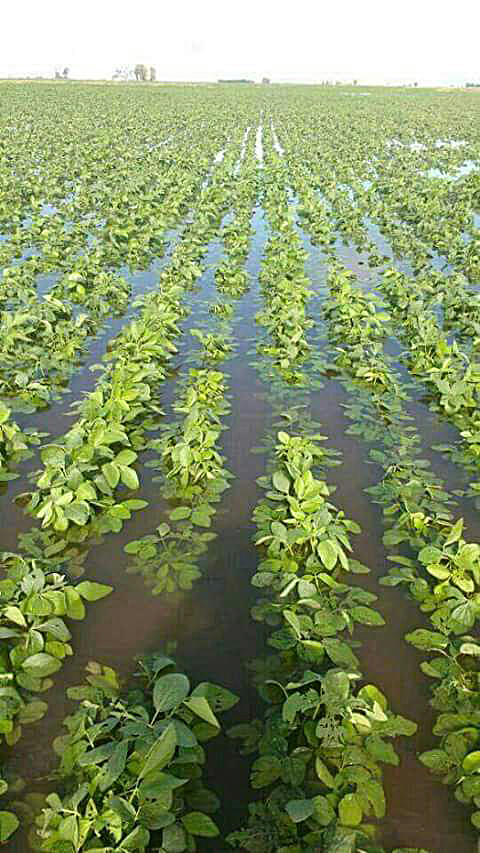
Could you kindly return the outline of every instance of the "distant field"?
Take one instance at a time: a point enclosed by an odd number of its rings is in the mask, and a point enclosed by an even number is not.
[[[257,85],[126,84],[3,80],[0,125],[0,583],[0,732],[4,748],[0,838],[8,850],[107,853],[114,851],[299,853],[475,853],[480,822],[480,704],[478,619],[480,612],[480,229],[480,103],[477,90]]]

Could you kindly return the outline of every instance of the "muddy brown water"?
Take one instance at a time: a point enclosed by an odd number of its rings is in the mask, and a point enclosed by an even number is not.
[[[136,655],[162,649],[167,641],[177,641],[176,659],[194,683],[207,680],[222,684],[241,696],[239,704],[226,718],[224,727],[262,715],[264,706],[250,684],[247,662],[266,653],[265,632],[249,615],[257,594],[249,582],[257,564],[251,518],[254,506],[263,495],[255,480],[265,471],[266,455],[251,453],[252,448],[261,445],[272,424],[271,386],[261,380],[251,355],[259,332],[254,318],[261,305],[257,274],[267,234],[262,209],[257,209],[253,221],[256,231],[247,265],[251,278],[250,291],[236,303],[234,330],[236,352],[221,366],[229,381],[231,409],[222,438],[227,467],[235,477],[219,505],[213,528],[218,536],[201,562],[203,574],[191,591],[152,597],[140,576],[128,574],[124,543],[153,531],[165,519],[167,507],[148,467],[140,470],[141,487],[137,495],[149,501],[147,509],[136,513],[119,534],[111,534],[92,546],[85,565],[85,577],[114,585],[113,595],[89,606],[85,621],[70,625],[74,654],[55,677],[55,684],[46,696],[50,711],[40,723],[26,727],[19,743],[4,755],[9,771],[22,775],[28,786],[56,765],[50,742],[60,733],[62,719],[75,705],[64,696],[67,687],[82,682],[85,664],[92,659],[114,666],[126,679],[132,674]],[[378,595],[378,606],[387,624],[382,628],[356,628],[362,645],[359,654],[366,680],[375,683],[387,696],[392,710],[418,722],[418,734],[395,742],[401,761],[399,768],[385,767],[387,817],[380,824],[380,839],[388,850],[396,846],[424,847],[432,853],[474,853],[476,841],[466,810],[418,761],[415,753],[434,747],[428,679],[418,670],[422,655],[403,641],[404,633],[422,625],[421,614],[403,592],[377,584],[388,566],[382,540],[381,510],[364,491],[382,475],[378,467],[367,462],[368,445],[345,432],[349,425],[341,405],[350,399],[339,380],[323,378],[323,388],[312,388],[307,394],[311,415],[320,422],[330,445],[342,451],[342,465],[327,470],[327,480],[336,486],[335,503],[362,526],[362,533],[353,538],[355,557],[369,566],[372,572],[356,581]],[[238,828],[244,820],[248,801],[259,797],[249,789],[249,759],[239,756],[234,743],[222,734],[208,746],[208,783],[220,796],[224,805],[218,822],[224,832]],[[410,406],[427,454],[449,488],[458,488],[461,477],[455,465],[429,448],[456,432],[429,411],[419,394]],[[31,521],[11,499],[27,487],[23,476],[1,498],[0,534],[3,548],[14,550],[18,532],[31,529]],[[318,321],[325,284],[325,265],[320,251],[303,235],[309,256],[306,267],[315,291],[311,304],[311,314]],[[213,268],[222,255],[219,240],[212,242],[207,257],[207,270],[190,298],[192,306],[215,295]],[[68,407],[63,399],[47,413],[48,431],[57,436],[69,427]],[[188,331],[198,318],[193,313],[184,324],[178,359],[181,376],[190,345]],[[165,381],[162,396],[167,419],[171,417],[179,376]],[[73,399],[91,386],[88,365],[75,376]],[[479,540],[480,527],[474,511],[465,500],[470,537]],[[228,850],[226,843],[209,840],[202,850],[217,853]],[[17,853],[28,851],[22,835],[8,848]],[[312,332],[312,342],[323,348],[323,337]],[[96,343],[99,356],[106,340]],[[37,415],[31,418],[38,426],[43,420]],[[344,262],[348,261],[348,250],[343,246]],[[32,470],[32,460],[21,469]]]

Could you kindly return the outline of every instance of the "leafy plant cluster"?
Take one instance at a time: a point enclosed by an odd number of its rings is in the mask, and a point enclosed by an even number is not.
[[[381,105],[381,130],[375,123],[372,111],[346,110],[339,103],[335,112],[330,112],[327,103],[321,117],[313,110],[308,113],[307,102],[299,108],[295,121],[280,119],[280,138],[291,173],[296,175],[297,189],[302,181],[311,190],[303,212],[313,222],[318,219],[320,237],[325,236],[328,245],[328,226],[321,222],[326,211],[341,237],[370,253],[368,264],[375,266],[384,261],[378,250],[384,254],[387,238],[398,258],[408,257],[417,271],[429,268],[440,252],[444,258],[473,282],[478,278],[479,242],[474,215],[478,207],[478,173],[469,168],[478,158],[478,147],[471,131],[473,115],[458,124],[444,103],[436,119],[431,114],[414,127],[415,109],[405,104],[396,112],[386,98]]]
[[[202,148],[194,159],[184,157],[180,137],[177,141],[177,157],[174,161],[159,148],[153,158],[145,156],[145,140],[140,139],[134,162],[142,155],[142,171],[132,170],[132,152],[127,155],[123,143],[102,162],[100,154],[91,140],[86,146],[86,167],[78,173],[74,193],[69,185],[59,200],[56,185],[69,172],[64,157],[62,161],[67,172],[52,170],[54,160],[45,161],[41,179],[35,174],[22,175],[17,161],[18,180],[27,179],[31,203],[30,215],[16,220],[8,239],[0,243],[0,263],[4,267],[0,283],[0,303],[3,309],[0,315],[0,392],[11,398],[13,405],[27,411],[46,407],[60,391],[67,390],[70,377],[86,355],[89,341],[112,314],[125,312],[130,296],[130,283],[111,269],[127,263],[131,269],[146,266],[164,250],[164,233],[201,202],[204,212],[200,215],[205,229],[204,217],[216,217],[214,205],[218,203],[229,165],[234,161],[240,146],[240,132],[226,163],[219,168],[220,175],[206,196],[202,188],[223,135],[212,125],[207,132],[202,129]],[[12,421],[4,430],[10,434],[1,455],[4,464],[7,450],[13,464],[16,460],[15,440],[22,441],[20,428]],[[41,276],[52,275],[58,279],[43,297],[38,296],[36,285]],[[43,202],[37,183],[52,192],[52,205]],[[105,163],[112,164],[117,154],[116,168],[109,166],[105,177]],[[92,159],[97,168],[90,174],[88,165]],[[186,277],[188,261],[184,256],[183,271]],[[6,477],[11,474],[2,463]],[[200,242],[195,249],[204,250]],[[38,141],[44,146],[45,136]]]
[[[395,565],[382,582],[389,586],[405,585],[431,624],[428,628],[420,628],[406,635],[406,641],[437,656],[422,663],[421,670],[436,681],[432,690],[432,705],[439,713],[433,732],[440,737],[440,747],[422,754],[420,760],[437,773],[441,771],[445,783],[455,785],[455,796],[462,802],[475,802],[475,754],[480,743],[477,710],[480,684],[476,661],[480,648],[471,633],[478,617],[478,586],[480,579],[480,546],[463,538],[463,518],[453,522],[449,506],[451,500],[442,483],[429,469],[429,462],[419,456],[420,438],[402,407],[407,394],[399,392],[398,379],[384,361],[386,380],[382,385],[362,382],[363,393],[356,390],[359,401],[348,406],[347,413],[354,423],[352,430],[376,446],[370,453],[371,460],[382,467],[382,480],[368,491],[382,504],[388,528],[384,536],[385,547],[397,550],[398,545],[409,550],[388,557]],[[359,378],[354,364],[343,361],[342,367],[351,377]],[[345,340],[349,338],[349,316],[344,319]],[[333,339],[342,332],[342,327],[333,325]],[[479,811],[471,816],[475,826],[479,825]],[[358,345],[353,333],[351,347],[352,353]],[[339,297],[333,289],[332,302]],[[343,314],[335,313],[336,320]]]
[[[455,447],[441,449],[454,454],[456,459],[470,471],[476,472],[478,468],[478,456],[477,437],[479,425],[478,408],[480,385],[480,368],[474,353],[471,358],[466,350],[461,349],[456,340],[449,342],[447,332],[441,329],[433,310],[424,304],[421,281],[417,286],[399,272],[390,268],[383,276],[381,287],[392,306],[392,315],[401,318],[403,336],[409,347],[406,359],[412,374],[426,384],[432,397],[432,406],[459,427],[461,437]],[[473,306],[471,319],[474,323],[475,310]],[[454,298],[454,290],[449,298],[452,305]],[[474,307],[476,300],[472,294],[471,301]]]
[[[158,290],[146,296],[140,315],[129,323],[110,345],[107,357],[108,363],[94,390],[77,406],[80,417],[60,442],[42,447],[41,454],[44,467],[29,498],[27,510],[42,521],[42,527],[62,533],[64,542],[81,542],[94,532],[119,531],[131,511],[142,508],[145,502],[129,499],[120,502],[115,494],[120,484],[131,490],[139,489],[138,475],[132,466],[146,443],[145,431],[156,427],[161,413],[157,400],[159,383],[167,376],[169,362],[176,351],[174,340],[180,333],[179,324],[185,312],[182,298],[185,286],[180,283],[185,261],[191,270],[193,252],[196,260],[205,250],[205,239],[216,227],[227,199],[226,180],[221,173],[217,182],[203,191],[204,205],[200,204],[198,216],[173,254],[171,264],[162,272]],[[201,267],[195,267],[195,277],[201,273]]]
[[[383,341],[388,331],[389,318],[377,297],[354,286],[354,274],[336,261],[329,268],[328,281],[331,296],[322,304],[323,315],[327,322],[331,342],[337,344],[335,352],[335,363],[342,369],[348,370],[349,374],[364,383],[373,385],[384,390],[389,387],[392,377],[383,352]]]
[[[417,725],[392,713],[383,694],[373,685],[358,686],[362,677],[351,636],[356,623],[373,626],[384,625],[381,615],[371,606],[376,596],[346,581],[346,575],[368,572],[367,568],[351,556],[350,534],[359,532],[358,524],[348,519],[329,499],[332,491],[323,478],[323,466],[331,461],[331,454],[320,446],[321,435],[295,435],[279,431],[273,472],[259,480],[267,495],[253,511],[258,530],[255,540],[263,555],[252,583],[266,594],[253,609],[253,616],[273,628],[268,641],[277,653],[257,670],[261,695],[269,704],[264,720],[234,727],[230,733],[243,741],[245,752],[256,754],[251,773],[252,788],[266,790],[262,798],[251,805],[247,827],[229,836],[230,843],[256,853],[287,851],[379,850],[369,818],[385,815],[381,763],[399,763],[390,738],[414,733]]]
[[[93,600],[109,593],[110,587],[85,581],[75,586],[67,579],[72,560],[82,560],[83,541],[95,533],[119,530],[132,511],[146,506],[144,500],[117,500],[117,490],[122,485],[130,490],[138,489],[139,481],[133,464],[146,442],[145,431],[156,426],[161,413],[155,399],[158,384],[167,374],[168,361],[176,351],[173,341],[180,331],[178,324],[185,314],[182,297],[190,282],[183,277],[182,260],[203,255],[208,237],[215,232],[227,205],[237,153],[235,147],[201,193],[197,217],[185,228],[184,253],[178,250],[172,259],[172,268],[164,270],[158,290],[144,298],[140,315],[129,323],[110,345],[103,374],[94,390],[78,406],[79,416],[75,424],[62,439],[41,448],[43,468],[36,482],[37,490],[29,495],[29,510],[42,521],[42,530],[24,536],[22,546],[27,555],[7,555],[9,563],[3,591],[6,610],[4,633],[5,737],[12,744],[20,737],[21,723],[38,720],[45,712],[46,704],[36,699],[36,694],[48,688],[64,657],[72,654],[69,631],[60,616],[81,619],[86,614],[82,599]],[[13,812],[0,813],[0,837],[18,826]]]
[[[136,685],[130,690],[121,687],[116,672],[107,666],[91,662],[87,668],[86,684],[68,689],[69,697],[79,702],[78,709],[64,720],[66,733],[56,738],[54,748],[61,759],[54,778],[58,790],[47,795],[30,795],[21,807],[26,819],[36,818],[29,842],[34,850],[68,853],[93,850],[104,853],[116,850],[146,851],[154,848],[166,853],[197,850],[197,840],[219,836],[218,827],[210,815],[219,808],[219,799],[205,785],[202,777],[206,756],[203,744],[220,733],[218,716],[235,705],[239,698],[224,688],[205,681],[192,688],[187,676],[178,671],[173,659],[160,654],[141,659]]]
[[[271,343],[260,343],[258,347],[260,352],[271,357],[275,366],[280,372],[282,377],[294,384],[302,381],[301,365],[309,350],[306,334],[312,323],[307,314],[307,306],[311,293],[304,267],[306,253],[295,230],[289,209],[285,186],[286,180],[285,170],[277,155],[271,153],[271,160],[266,161],[263,205],[273,233],[267,243],[259,274],[264,302],[264,309],[257,314],[257,322],[267,330]]]
[[[30,446],[36,444],[40,441],[40,437],[36,431],[31,429],[23,430],[17,424],[11,417],[11,411],[4,403],[0,401],[0,483],[15,479],[18,475],[12,470],[17,462],[31,455]]]
[[[168,512],[169,522],[162,522],[154,533],[129,543],[124,547],[127,553],[136,555],[128,571],[142,574],[154,594],[190,588],[200,574],[198,561],[215,534],[204,528],[210,528],[217,504],[228,485],[231,475],[224,466],[225,460],[217,446],[223,428],[222,417],[229,412],[229,405],[225,398],[225,381],[222,373],[214,370],[192,368],[189,373],[183,395],[173,408],[184,417],[178,421],[166,426],[162,438],[151,441],[151,448],[162,454],[150,464],[162,472],[156,479],[162,484],[162,493],[167,500],[175,501],[176,506]]]
[[[225,467],[225,458],[220,454],[219,441],[224,428],[223,419],[231,410],[226,397],[226,378],[216,367],[229,356],[231,347],[228,343],[233,319],[233,305],[230,311],[210,311],[214,319],[207,318],[205,329],[194,328],[191,333],[199,342],[200,348],[192,353],[191,358],[198,366],[190,369],[185,379],[180,396],[173,408],[182,417],[164,426],[162,438],[151,440],[150,447],[162,455],[146,464],[161,472],[154,479],[161,484],[163,498],[177,505],[168,511],[168,522],[162,522],[153,533],[128,543],[124,550],[135,557],[126,571],[141,574],[153,594],[171,593],[178,589],[190,589],[194,581],[201,576],[199,561],[216,535],[210,529],[221,496],[228,486],[231,475]],[[251,162],[251,146],[246,148],[244,156],[236,175],[236,183],[230,198],[235,218],[222,228],[221,236],[230,261],[241,269],[248,251],[250,229],[240,241],[251,214],[252,196],[256,195],[255,169]],[[219,285],[217,274],[222,264],[216,270],[216,280],[219,293],[234,299],[241,294]],[[232,302],[214,303],[217,309]]]
[[[236,177],[236,184],[232,200],[233,216],[232,221],[225,225],[222,230],[222,238],[226,259],[216,268],[215,277],[217,289],[220,295],[225,295],[232,298],[240,298],[248,288],[248,274],[245,268],[245,262],[248,255],[253,229],[251,223],[252,213],[257,199],[259,184],[257,165],[254,158],[254,134],[248,137]]]
[[[2,641],[0,663],[0,731],[6,743],[12,747],[20,738],[23,725],[35,722],[43,716],[47,708],[47,704],[37,698],[52,685],[51,676],[61,668],[64,659],[73,653],[70,643],[71,636],[65,620],[81,620],[86,616],[84,601],[93,602],[111,593],[111,587],[85,580],[75,585],[60,571],[53,571],[47,560],[35,559],[5,551],[1,556],[3,575],[0,585],[1,598],[0,631]]]

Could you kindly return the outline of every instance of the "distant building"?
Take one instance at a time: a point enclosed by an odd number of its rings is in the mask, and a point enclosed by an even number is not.
[[[270,78],[266,77],[263,77],[262,80],[262,84],[266,85],[271,83]]]

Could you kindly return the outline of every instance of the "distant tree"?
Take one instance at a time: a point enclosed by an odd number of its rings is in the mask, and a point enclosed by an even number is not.
[[[55,69],[54,74],[55,81],[56,80],[62,79],[62,76],[59,69]]]
[[[418,87],[418,82],[414,82],[414,87]]]
[[[63,70],[62,77],[63,75],[63,79],[68,79],[68,77],[70,69],[67,67],[66,66]]]
[[[156,71],[155,67],[151,66],[150,69],[150,80],[151,82],[155,82],[157,78],[156,77]]]
[[[142,64],[137,64],[134,69],[135,79],[138,81],[145,82],[147,79],[148,70],[146,65]]]
[[[356,79],[353,80],[353,84],[355,87],[358,83],[358,80]]]
[[[266,85],[270,84],[270,78],[266,77],[263,77],[262,80],[262,84],[264,84]]]

